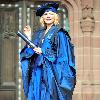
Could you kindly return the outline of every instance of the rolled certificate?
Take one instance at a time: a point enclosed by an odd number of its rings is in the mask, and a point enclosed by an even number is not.
[[[18,31],[17,34],[17,35],[23,39],[31,48],[35,48],[36,46],[25,36],[22,32]]]

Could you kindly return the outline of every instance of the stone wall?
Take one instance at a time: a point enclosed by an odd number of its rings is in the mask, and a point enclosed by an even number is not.
[[[76,3],[78,10],[78,23],[77,20],[73,23],[77,22],[78,27],[78,35],[76,35],[77,33],[74,32],[75,35],[74,36],[75,52],[76,59],[77,77],[77,82],[75,90],[73,96],[73,100],[100,100],[100,67],[100,60],[99,62],[100,56],[100,27],[99,29],[100,25],[100,0],[75,0],[74,4],[75,3]]]

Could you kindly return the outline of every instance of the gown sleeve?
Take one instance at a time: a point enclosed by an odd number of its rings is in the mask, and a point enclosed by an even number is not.
[[[62,32],[59,32],[58,43],[58,50],[57,51],[58,61],[62,62],[60,61],[66,61],[67,64],[75,69],[75,61],[74,50],[74,46],[71,42],[71,39],[66,35]]]
[[[75,81],[76,77],[75,79],[76,74],[75,63],[74,48],[74,47],[71,42],[70,38],[63,32],[59,32],[58,35],[58,40],[57,55],[57,61],[55,65],[55,70],[57,77],[58,82],[61,88],[63,88],[65,90],[73,91],[73,90],[75,86]]]
[[[27,43],[23,48],[20,53],[20,60],[22,60],[26,58],[31,58],[34,53],[36,53],[34,51],[30,46],[28,49]],[[38,38],[36,38],[33,42],[37,47],[38,44]]]
[[[28,48],[28,47],[26,44],[22,50],[21,49],[20,56],[21,68],[22,72],[22,76],[23,84],[24,92],[27,98],[28,95],[29,85],[31,77],[32,71],[32,66],[30,62],[31,62],[33,55],[37,55],[36,54],[32,48]],[[36,45],[38,44],[38,42],[37,38],[36,38],[33,43]],[[34,59],[33,58],[33,60],[34,60]]]

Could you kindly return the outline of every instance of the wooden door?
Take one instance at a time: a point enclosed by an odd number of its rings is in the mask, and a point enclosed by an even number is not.
[[[17,96],[17,86],[18,66],[17,52],[18,48],[17,43],[18,39],[16,37],[16,31],[18,27],[18,20],[17,16],[18,12],[18,9],[10,5],[1,4],[0,7],[0,100],[16,100]]]
[[[16,36],[16,33],[18,30],[23,31],[23,27],[26,25],[30,25],[32,29],[33,32],[35,32],[39,27],[40,26],[39,21],[39,17],[36,17],[35,13],[35,9],[42,3],[44,2],[39,1],[38,3],[36,0],[36,2],[21,0],[23,1],[16,2],[12,4],[0,4],[0,100],[24,100],[26,99],[24,95],[22,83],[21,76],[21,68],[19,60],[20,56],[19,53],[21,49],[24,45],[25,44],[21,39]],[[62,20],[61,21],[61,26],[66,29],[69,30],[69,28],[68,23],[66,26],[66,19],[68,22],[68,17],[67,10],[63,7],[61,6],[59,10],[59,14],[60,14]],[[35,34],[32,34],[33,38],[35,37]]]

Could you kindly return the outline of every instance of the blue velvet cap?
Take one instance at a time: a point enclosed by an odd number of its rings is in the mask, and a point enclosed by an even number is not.
[[[51,3],[46,3],[42,5],[36,9],[36,16],[40,16],[41,17],[45,12],[50,11],[57,13],[58,11],[57,10],[59,6],[59,4],[57,3],[49,2]]]

